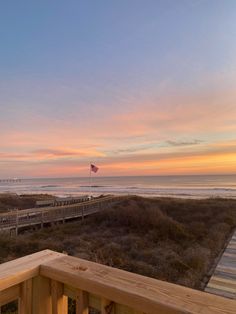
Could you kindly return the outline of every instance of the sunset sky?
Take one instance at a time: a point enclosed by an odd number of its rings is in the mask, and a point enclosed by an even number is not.
[[[1,1],[0,12],[0,178],[21,177],[62,177],[87,175],[90,160],[99,167],[98,176],[129,175],[216,174],[236,174],[236,0],[230,0],[75,0],[39,1]]]

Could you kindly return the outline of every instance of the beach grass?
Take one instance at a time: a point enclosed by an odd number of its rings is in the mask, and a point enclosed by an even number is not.
[[[180,199],[131,197],[108,209],[87,218],[83,221],[70,222],[64,225],[59,225],[39,230],[29,231],[14,238],[1,235],[0,240],[0,263],[9,260],[47,248],[62,252],[82,258],[159,279],[199,289],[203,288],[208,279],[209,272],[214,264],[215,259],[219,256],[227,240],[236,226],[236,201],[228,199],[217,199],[195,200]]]
[[[36,201],[40,200],[56,198],[52,195],[46,194],[25,194],[19,195],[12,193],[1,193],[0,196],[0,213],[12,210],[16,209],[14,208],[21,209],[34,208],[36,203]]]

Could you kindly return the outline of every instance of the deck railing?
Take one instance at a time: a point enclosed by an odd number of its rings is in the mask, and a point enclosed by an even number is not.
[[[68,297],[74,299],[76,303],[76,314],[88,314],[91,309],[96,310],[102,314],[177,314],[181,313],[224,314],[236,314],[236,301],[213,295],[203,292],[176,285],[131,273],[48,250],[46,250],[17,259],[0,265],[0,304],[1,306],[14,300],[18,300],[18,313],[23,314],[68,314]]]

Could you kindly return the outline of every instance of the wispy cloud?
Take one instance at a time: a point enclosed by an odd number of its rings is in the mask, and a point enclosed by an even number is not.
[[[162,172],[167,174],[184,171],[184,164],[181,160],[188,158],[189,172],[194,172],[197,163],[196,158],[201,159],[201,167],[207,171],[206,164],[211,168],[210,159],[217,170],[217,164],[222,166],[221,172],[228,170],[230,163],[232,172],[236,172],[236,169],[231,159],[229,164],[225,164],[217,157],[220,153],[225,154],[223,158],[227,161],[235,152],[235,144],[233,140],[236,129],[236,108],[235,104],[236,96],[235,91],[225,89],[216,91],[213,96],[210,92],[177,93],[171,96],[165,95],[155,99],[155,93],[145,99],[133,99],[133,103],[117,111],[115,107],[107,113],[105,109],[99,114],[90,114],[87,118],[83,112],[83,120],[80,116],[80,107],[75,107],[72,115],[66,121],[35,115],[29,125],[23,118],[19,122],[20,128],[7,126],[2,128],[0,135],[1,148],[0,159],[2,173],[12,171],[13,176],[19,176],[19,172],[25,171],[26,173],[34,175],[40,168],[42,175],[47,175],[52,172],[65,175],[86,173],[86,165],[91,159],[100,162],[104,170],[103,174],[125,174],[125,170],[131,174],[150,173],[152,168],[153,173]]]
[[[197,145],[203,142],[203,141],[198,139],[194,139],[192,140],[188,140],[184,141],[178,140],[180,141],[176,140],[167,140],[166,143],[171,146],[188,146]]]
[[[85,156],[89,155],[89,152],[87,151],[63,149],[40,149],[32,151],[32,154],[37,156],[46,157],[50,157],[48,156],[55,157],[60,157],[77,156]]]

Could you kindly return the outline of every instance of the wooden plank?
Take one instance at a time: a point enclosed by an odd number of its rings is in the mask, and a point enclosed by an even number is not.
[[[51,280],[51,288],[52,306],[52,314],[67,314],[68,312],[68,299],[64,294],[64,286],[63,284],[53,280]]]
[[[31,279],[24,281],[20,286],[20,296],[18,304],[19,308],[19,313],[22,314],[31,314],[32,312],[32,279]]]
[[[36,276],[38,277],[33,278],[32,305],[32,313],[35,314],[52,314],[52,308],[51,287],[51,280],[47,278],[40,276]]]
[[[227,247],[231,249],[236,249],[236,244],[230,242],[228,246]]]
[[[207,286],[207,287],[205,291],[210,293],[213,294],[227,298],[234,299],[235,299],[235,294],[230,292],[223,291],[223,290]]]
[[[221,271],[231,274],[229,273],[234,274],[236,275],[236,268],[232,267],[227,267],[219,265],[218,265],[216,269],[220,271]]]
[[[0,265],[0,291],[4,290],[12,286],[23,282],[38,275],[39,273],[40,264],[47,261],[54,260],[59,257],[64,256],[63,254],[54,252],[49,250],[43,250],[43,251],[26,256]]]
[[[236,280],[236,274],[232,274],[227,272],[224,272],[217,270],[214,272],[214,276],[218,276],[217,277]]]
[[[210,283],[209,281],[208,287],[212,288],[216,288],[223,291],[227,291],[233,293],[235,293],[235,289],[230,287],[227,285],[225,286],[220,283],[212,281]]]
[[[205,291],[216,294],[216,295],[220,295],[231,298],[236,299],[236,244],[235,239],[236,231],[232,238],[229,242],[223,254],[220,259],[212,276],[205,290]]]
[[[236,259],[236,254],[232,254],[232,253],[225,252],[224,255],[225,256]]]
[[[90,262],[69,256],[64,256],[52,262],[46,262],[41,265],[40,271],[41,275],[57,280],[63,283],[93,294],[98,295],[108,300],[112,300],[116,303],[128,306],[139,311],[151,314],[174,314],[186,312],[186,313],[223,314],[235,314],[236,305],[236,301],[223,298],[199,291],[161,281],[146,277]]]
[[[228,286],[232,288],[233,290],[234,288],[236,293],[236,282],[235,280],[231,280],[226,278],[222,278],[217,276],[215,276],[211,278],[210,282],[213,283],[217,283],[222,285],[223,286]]]
[[[20,295],[20,285],[15,285],[0,292],[0,307],[6,304],[15,300],[17,300]]]

